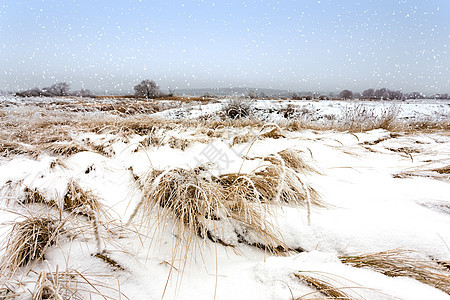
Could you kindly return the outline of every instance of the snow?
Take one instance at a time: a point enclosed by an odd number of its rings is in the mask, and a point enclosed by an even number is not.
[[[209,160],[204,150],[213,148],[229,161],[215,161],[214,174],[243,171],[250,172],[268,163],[261,160],[242,160],[242,154],[252,157],[269,155],[288,148],[300,150],[303,159],[318,168],[322,174],[308,174],[303,177],[322,195],[326,208],[312,208],[311,225],[307,225],[307,209],[288,206],[280,207],[272,217],[285,243],[294,248],[304,248],[306,252],[277,257],[251,246],[240,244],[235,250],[195,237],[197,247],[192,248],[185,265],[172,251],[177,240],[170,220],[161,228],[156,228],[150,224],[129,228],[122,234],[122,238],[104,239],[105,247],[109,256],[123,266],[123,271],[113,270],[110,265],[95,257],[95,241],[89,237],[61,242],[57,247],[52,247],[43,262],[35,265],[35,272],[22,277],[28,282],[35,280],[41,270],[72,269],[88,273],[103,283],[102,292],[113,298],[118,298],[117,288],[130,299],[159,299],[163,296],[169,299],[289,299],[312,293],[310,297],[321,296],[294,276],[295,271],[326,277],[357,299],[449,299],[448,295],[437,289],[406,277],[390,278],[367,268],[359,269],[341,263],[337,256],[343,253],[370,253],[395,249],[415,250],[423,256],[443,261],[450,261],[450,214],[444,207],[450,205],[450,186],[448,181],[422,176],[395,178],[394,174],[419,169],[431,169],[450,165],[450,137],[447,132],[415,133],[395,135],[382,129],[359,133],[305,130],[294,132],[285,132],[286,138],[276,139],[268,138],[229,147],[231,139],[212,138],[208,143],[194,143],[185,150],[173,149],[167,145],[146,148],[137,146],[143,137],[135,135],[126,143],[106,133],[80,133],[74,137],[80,141],[89,137],[90,141],[111,140],[115,155],[106,156],[86,151],[62,159],[66,167],[48,167],[57,158],[41,154],[37,159],[21,155],[0,160],[0,186],[23,180],[23,185],[36,188],[49,198],[59,199],[64,195],[69,179],[77,179],[82,187],[93,191],[109,209],[117,223],[126,223],[142,195],[133,178],[130,168],[139,176],[144,176],[151,167],[162,169],[179,167],[191,169]],[[450,115],[450,103],[428,100],[391,103],[363,102],[379,113],[385,106],[396,105],[401,107],[401,118],[442,120]],[[345,107],[362,104],[358,102],[330,101],[292,101],[288,103],[264,100],[256,102],[256,108],[262,110],[270,106],[275,112],[266,114],[268,119],[274,120],[279,118],[278,110],[289,103],[311,111],[311,120],[331,113],[340,118]],[[215,114],[228,100],[222,102],[171,109],[155,114],[163,118],[194,118]],[[16,218],[8,210],[24,211],[23,207],[14,203],[2,193],[0,220],[6,222]],[[167,135],[189,137],[195,136],[196,132],[190,129],[165,131]],[[245,128],[232,130],[231,137],[246,132]],[[408,153],[394,150],[402,147],[413,149]],[[3,240],[9,227],[2,227],[1,234]],[[226,230],[227,224],[223,223],[224,236],[228,236]],[[24,287],[33,290],[32,283],[27,283]],[[20,101],[8,97],[9,102]]]

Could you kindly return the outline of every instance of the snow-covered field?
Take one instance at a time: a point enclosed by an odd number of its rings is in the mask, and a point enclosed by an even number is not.
[[[355,131],[356,125],[344,131],[339,125],[362,118],[379,118],[385,111],[396,112],[394,123],[421,122],[441,124],[450,121],[450,102],[431,100],[394,102],[296,101],[261,100],[253,103],[253,121],[227,120],[220,113],[229,100],[217,100],[208,104],[192,103],[172,106],[151,115],[129,115],[79,109],[60,109],[61,105],[50,105],[52,99],[21,99],[6,97],[0,100],[1,143],[0,182],[2,256],[0,298],[28,299],[37,295],[57,293],[64,298],[155,299],[319,299],[335,296],[351,299],[450,299],[450,131],[444,127],[389,131],[383,128]],[[20,222],[37,218],[50,218],[58,229],[51,240],[43,245],[42,252],[24,258],[15,271],[11,258],[19,252],[11,249]],[[168,204],[187,194],[193,196],[188,201],[197,215],[187,218],[180,211],[185,203]],[[87,202],[78,207],[67,205],[67,199],[82,195],[100,201],[100,208]],[[349,256],[377,254],[378,262],[356,265],[351,263]],[[89,106],[89,102],[67,99],[59,99],[76,107]],[[290,125],[295,120],[318,125],[298,129]],[[295,154],[297,166],[286,158],[283,153]],[[238,179],[223,184],[231,173]],[[166,191],[156,192],[165,181]],[[31,239],[35,245],[43,242]]]

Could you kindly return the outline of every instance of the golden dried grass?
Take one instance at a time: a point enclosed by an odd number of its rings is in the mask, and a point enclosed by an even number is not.
[[[102,239],[100,235],[100,217],[106,218],[108,220],[112,219],[111,218],[107,211],[103,207],[103,206],[95,195],[89,190],[82,189],[79,184],[75,180],[69,181],[66,193],[63,199],[63,209],[72,213],[85,216],[91,223],[93,229],[96,242],[97,253],[102,253]]]
[[[242,185],[246,187],[241,190],[245,191],[246,197],[249,201],[255,201],[272,204],[281,203],[296,205],[305,205],[309,194],[311,198],[312,203],[319,206],[323,206],[323,203],[321,203],[319,194],[311,187],[305,184],[301,178],[294,172],[290,169],[275,165],[271,165],[261,168],[250,174],[230,173],[219,176],[220,184],[231,187],[234,185]]]
[[[4,253],[0,263],[0,268],[1,274],[7,274],[11,276],[15,274],[19,268],[26,265],[34,260],[38,261],[43,259],[48,248],[56,244],[60,235],[64,232],[64,222],[50,217],[36,216],[31,215],[25,217],[23,221],[18,222],[14,224],[3,246]]]
[[[325,280],[321,279],[316,276],[307,275],[306,273],[302,272],[297,272],[293,275],[309,286],[315,289],[327,299],[339,299],[352,300],[353,298],[348,294],[343,291],[343,288],[339,288],[333,285],[332,283]],[[302,299],[314,293],[309,293],[309,294],[302,296],[296,299]],[[311,299],[310,297],[306,299]]]
[[[158,131],[156,127],[155,126],[152,130],[140,143],[143,147],[147,147],[151,146],[153,147],[157,147],[161,146],[165,144],[164,138],[166,137]]]
[[[355,255],[344,255],[339,257],[342,262],[351,266],[361,268],[369,268],[390,277],[409,277],[417,280],[423,283],[439,289],[450,295],[450,272],[445,266],[430,260],[419,259],[415,251],[407,250],[395,249],[386,251],[374,253]]]
[[[171,136],[168,140],[167,143],[168,144],[170,148],[177,149],[184,151],[185,150],[191,145],[191,141],[187,139]]]
[[[278,154],[284,161],[287,167],[297,172],[305,174],[306,173],[316,173],[320,174],[320,172],[315,168],[306,162],[305,161],[301,156],[299,151],[297,151],[290,149],[284,149],[286,150],[279,151]]]
[[[144,191],[144,197],[129,220],[131,221],[140,209],[144,220],[155,210],[159,212],[158,220],[163,227],[168,217],[174,220],[178,238],[185,242],[186,252],[190,249],[197,235],[203,239],[209,238],[213,241],[228,245],[215,230],[215,221],[224,221],[237,224],[263,241],[267,249],[276,251],[277,247],[284,245],[272,230],[273,226],[266,220],[266,207],[254,205],[244,197],[237,186],[226,186],[210,177],[207,173],[198,169],[190,170],[177,168],[164,171],[154,171],[143,181]]]
[[[273,209],[278,205],[306,205],[309,211],[311,204],[322,206],[319,195],[313,188],[306,184],[299,174],[292,169],[285,166],[283,158],[279,156],[274,156],[268,159],[271,163],[249,174],[236,173],[222,174],[217,177],[210,174],[208,168],[200,167],[192,170],[177,168],[165,170],[153,170],[145,177],[138,177],[139,183],[145,194],[130,218],[129,225],[139,212],[142,213],[142,220],[148,222],[150,217],[155,210],[159,213],[158,222],[165,223],[168,217],[174,220],[178,238],[187,244],[186,250],[190,249],[190,244],[196,236],[229,246],[215,226],[220,227],[218,222],[224,222],[233,228],[234,233],[239,242],[244,242],[277,254],[282,254],[292,250],[283,242],[280,234],[269,220]],[[304,167],[293,153],[285,153],[286,159],[298,169]]]
[[[443,166],[445,167],[433,168],[420,168],[416,170],[400,172],[393,175],[394,178],[400,178],[419,177],[423,177],[428,178],[445,181],[450,181],[450,166]]]
[[[99,215],[108,216],[102,205],[97,198],[92,192],[88,190],[82,189],[78,182],[73,179],[69,181],[66,192],[63,198],[62,208],[67,211],[77,214],[83,215],[91,218],[95,215]]]
[[[117,280],[118,287],[116,288],[103,282],[99,279],[103,278],[114,277],[110,275],[103,275],[82,273],[76,270],[69,269],[61,272],[57,270],[54,272],[49,272],[45,270],[41,271],[35,283],[34,289],[31,293],[32,300],[55,299],[72,299],[79,300],[88,298],[91,299],[101,298],[106,299],[120,299],[122,298],[129,299],[120,289],[120,284]],[[111,294],[115,296],[108,296]]]
[[[38,203],[45,204],[51,206],[56,206],[56,205],[55,201],[51,199],[47,199],[37,188],[31,188],[26,186],[24,189],[24,199],[21,204],[29,204]]]

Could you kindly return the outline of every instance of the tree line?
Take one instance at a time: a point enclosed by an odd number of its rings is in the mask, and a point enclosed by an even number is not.
[[[405,93],[398,91],[390,90],[385,88],[376,89],[370,88],[365,90],[361,93],[354,93],[348,89],[344,90],[339,93],[339,97],[345,99],[352,99],[356,98],[360,99],[379,100],[392,100],[415,99],[421,99],[430,98],[419,92]],[[448,99],[448,94],[436,94],[431,98],[442,99]]]
[[[415,99],[423,99],[428,97],[419,92],[405,93],[384,88],[377,89],[369,88],[360,93],[354,93],[350,90],[346,89],[341,91],[339,94],[339,98],[344,99],[357,99],[380,100],[392,100]],[[56,97],[67,96],[90,97],[95,97],[95,94],[91,90],[85,89],[81,89],[70,93],[70,84],[66,82],[59,82],[48,87],[40,88],[35,88],[15,93],[16,96],[25,97]],[[162,92],[159,86],[153,80],[145,79],[133,87],[135,97],[150,99],[161,97],[172,97],[174,92],[170,91],[167,93]],[[330,97],[323,95],[302,95],[295,93],[290,93],[289,99],[297,100],[313,98],[317,99],[326,100],[330,98]],[[263,98],[267,97],[263,93],[259,94],[251,90],[248,94],[249,99]],[[447,94],[436,94],[431,98],[442,99],[449,99]]]
[[[70,92],[70,84],[65,82],[60,82],[47,87],[41,89],[36,87],[31,89],[15,93],[16,96],[25,97],[50,97],[67,96],[90,97],[95,97],[95,94],[91,91],[87,89],[81,89],[77,91]]]
[[[37,87],[15,93],[16,96],[25,97],[60,97],[67,96],[90,97],[95,97],[95,94],[91,90],[85,89],[81,89],[77,91],[70,92],[70,84],[66,82],[60,82],[47,87],[41,89]],[[142,81],[138,84],[134,86],[135,96],[149,99],[152,98],[168,96],[173,96],[173,94],[170,90],[169,93],[163,93],[158,85],[152,80],[146,80],[148,79]]]

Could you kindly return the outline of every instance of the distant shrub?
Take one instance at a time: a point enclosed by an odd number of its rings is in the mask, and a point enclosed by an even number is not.
[[[239,99],[233,99],[235,100],[230,100],[230,102],[223,107],[222,111],[225,115],[227,117],[233,119],[238,119],[251,116],[253,112],[253,108],[250,101]]]
[[[91,90],[87,89],[81,89],[78,91],[76,91],[71,94],[74,96],[83,97],[94,98],[95,96],[95,95]]]
[[[293,118],[295,115],[297,111],[295,107],[291,104],[289,104],[285,107],[280,109],[280,114],[282,114],[284,118]]]
[[[14,95],[21,97],[35,97],[46,96],[46,92],[45,94],[43,91],[36,87],[31,89],[19,92],[18,92]]]

